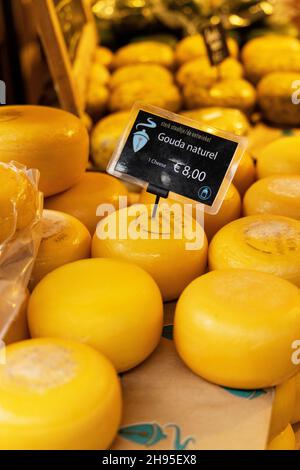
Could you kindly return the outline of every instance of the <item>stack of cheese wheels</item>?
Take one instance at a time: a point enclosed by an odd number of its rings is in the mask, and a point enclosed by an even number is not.
[[[225,225],[234,220],[240,217],[241,211],[241,199],[239,193],[233,184],[231,184],[228,189],[218,213],[213,215],[205,213],[204,216],[204,230],[208,240],[211,240],[217,231]],[[155,200],[155,196],[143,190],[140,196],[139,202],[142,204],[154,204]],[[187,203],[193,205],[193,217],[197,219],[196,210],[197,205],[200,206],[196,202],[191,200]],[[165,201],[170,204],[178,202],[169,198]],[[198,220],[199,224],[203,224],[202,220]],[[200,214],[202,214],[201,210]]]
[[[235,268],[253,269],[259,271],[271,273],[286,279],[292,282],[299,287],[300,285],[300,221],[290,218],[281,216],[266,214],[260,214],[242,218],[234,221],[221,229],[214,237],[209,248],[209,264],[210,270],[218,269]]]
[[[32,182],[22,168],[18,168],[11,164],[0,163],[0,244],[19,232],[32,224],[36,215],[38,209],[37,190]]]
[[[280,175],[270,176],[259,180],[249,188],[245,195],[243,202],[243,209],[244,215],[250,215],[262,213],[267,213],[281,215],[293,218],[300,220],[300,174],[298,175]]]
[[[7,162],[15,160],[29,168],[39,169],[40,173],[39,189],[47,196],[64,191],[78,182],[85,170],[88,162],[89,144],[88,134],[84,123],[78,118],[73,115],[58,109],[39,106],[8,106],[0,108],[1,137],[0,144],[0,161]]]
[[[125,371],[135,366],[144,360],[155,348],[159,341],[162,329],[163,307],[160,291],[151,276],[139,267],[122,261],[109,259],[86,259],[65,265],[51,272],[36,286],[29,300],[28,313],[29,326],[32,337],[58,337],[76,340],[87,343],[101,352],[110,359],[119,372]]]
[[[24,340],[29,338],[29,332],[27,318],[27,308],[29,297],[29,293],[30,292],[26,291],[25,298],[16,315],[13,321],[8,328],[8,329],[3,338],[4,343],[7,345],[19,341]]]
[[[292,427],[289,423],[286,428],[278,435],[272,439],[269,443],[267,447],[267,450],[275,451],[278,450],[297,450],[296,439],[296,437]]]
[[[273,439],[285,430],[287,426],[291,423],[295,407],[296,399],[296,379],[297,378],[293,377],[288,380],[277,386],[275,390],[275,397],[273,403],[271,420],[269,434],[269,438],[270,442]]]
[[[273,175],[294,174],[300,174],[300,156],[299,152],[300,140],[300,136],[293,136],[289,137],[284,137],[275,140],[262,148],[256,153],[257,161],[257,172],[258,178],[262,178]]]
[[[293,412],[291,421],[293,424],[296,423],[300,422],[300,374],[297,374],[295,378],[296,396],[295,402],[295,406]]]
[[[0,450],[96,450],[107,449],[116,435],[121,417],[121,394],[119,380],[111,363],[97,351],[83,344],[59,339],[34,339],[16,343],[7,347],[6,364],[0,367],[0,397],[1,407]]]
[[[45,209],[62,211],[71,215],[77,218],[87,227],[91,234],[95,232],[97,223],[100,221],[97,215],[97,208],[102,204],[118,206],[118,198],[121,196],[128,196],[127,190],[120,180],[105,174],[94,172],[86,172],[78,184],[74,186],[69,190],[55,196],[45,199]]]
[[[205,271],[207,263],[207,240],[202,228],[192,217],[185,216],[181,204],[176,204],[176,210],[172,213],[172,206],[167,205],[168,210],[164,213],[159,210],[155,217],[151,217],[153,206],[144,206],[137,205],[122,209],[110,215],[101,221],[98,226],[92,242],[92,256],[103,258],[118,258],[134,263],[147,271],[155,280],[161,291],[164,301],[168,301],[177,299],[185,287],[195,278]],[[118,233],[116,237],[115,227],[118,227]]]
[[[65,264],[81,259],[90,257],[91,236],[87,228],[78,220],[74,217],[58,211],[44,210],[42,217],[42,239],[34,265],[31,277],[30,286],[31,289],[47,274],[53,270]]]
[[[245,269],[230,269],[210,272],[196,279],[185,289],[176,306],[174,329],[175,344],[179,354],[188,367],[207,380],[223,386],[242,389],[250,389],[265,388],[283,383],[298,372],[300,367],[291,361],[291,346],[296,339],[300,337],[300,290],[291,283],[274,275]]]

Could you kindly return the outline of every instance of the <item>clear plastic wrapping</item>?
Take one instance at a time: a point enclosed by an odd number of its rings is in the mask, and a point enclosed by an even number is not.
[[[6,167],[28,179],[30,185],[32,206],[34,209],[33,216],[27,224],[20,229],[17,224],[18,218],[18,209],[15,202],[12,200],[13,211],[12,216],[13,221],[10,220],[9,229],[8,233],[4,240],[0,240],[0,343],[4,338],[11,324],[15,319],[22,304],[25,298],[26,290],[36,256],[40,241],[40,225],[43,203],[42,193],[38,191],[39,172],[36,170],[31,170],[15,162],[11,162],[7,164],[0,162],[0,168]],[[1,206],[0,209],[0,222],[4,224],[7,220],[5,217],[1,219]]]

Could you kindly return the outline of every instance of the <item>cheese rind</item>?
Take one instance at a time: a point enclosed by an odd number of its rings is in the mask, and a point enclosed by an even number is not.
[[[297,374],[295,378],[296,384],[295,383],[296,391],[296,395],[295,406],[293,412],[292,420],[291,421],[293,424],[296,423],[300,422],[300,373],[298,374]]]
[[[204,273],[207,263],[207,240],[202,228],[194,219],[190,219],[182,214],[181,207],[178,203],[177,207],[184,218],[177,223],[181,225],[175,226],[177,215],[174,211],[174,223],[171,215],[168,222],[167,218],[163,221],[159,218],[158,224],[151,216],[153,208],[150,204],[144,208],[149,217],[144,227],[138,214],[138,205],[133,208],[125,208],[108,216],[99,224],[92,242],[92,257],[97,258],[115,258],[133,263],[144,269],[153,277],[161,291],[164,301],[168,301],[177,299],[185,287],[195,278]],[[98,233],[107,233],[107,227],[116,225],[119,229],[117,234],[113,231],[104,238],[98,238]],[[135,224],[141,224],[142,235],[137,238],[131,230]],[[189,249],[189,244],[197,243],[197,236],[199,241],[196,249]],[[167,231],[164,231],[163,223],[166,223]],[[178,228],[178,236],[176,233]]]
[[[259,214],[238,219],[225,226],[216,234],[211,242],[209,249],[209,264],[210,270],[220,269],[235,268],[253,269],[259,271],[271,273],[288,280],[299,287],[300,285],[300,221],[290,218],[276,215],[264,214]]]
[[[269,435],[269,440],[280,434],[288,425],[291,421],[296,401],[296,380],[294,376],[292,378],[277,386],[275,390],[275,397],[273,403],[272,410],[272,414]]]
[[[262,213],[267,213],[285,216],[300,220],[300,174],[298,175],[280,175],[270,176],[259,180],[250,187],[246,193],[243,202],[243,209],[244,215],[252,215]]]
[[[23,164],[28,168],[38,169],[40,173],[39,189],[48,196],[64,191],[77,183],[84,172],[88,162],[89,144],[88,134],[84,123],[78,118],[71,114],[59,109],[40,106],[1,106],[0,111],[1,134],[0,145],[0,161],[8,163],[13,160]]]
[[[121,181],[109,175],[95,172],[86,172],[78,184],[74,186],[69,190],[45,200],[45,208],[59,211],[67,213],[75,217],[83,223],[93,236],[97,225],[100,219],[96,214],[98,206],[102,204],[111,204],[117,207],[119,196],[128,196],[128,191]]]
[[[80,341],[88,344],[101,352],[111,360],[119,372],[127,370],[142,362],[155,348],[159,341],[162,329],[163,309],[160,291],[150,275],[137,266],[117,260],[109,259],[88,259],[74,262],[63,266],[49,273],[35,288],[30,299],[28,309],[28,317],[30,332],[33,337],[56,337],[67,338]]]
[[[34,265],[31,277],[30,285],[30,289],[33,289],[43,277],[53,270],[65,264],[81,259],[90,257],[91,237],[89,231],[79,220],[72,216],[58,211],[44,210],[42,217],[42,237],[37,256]]]
[[[281,384],[299,371],[300,366],[293,363],[291,359],[291,346],[296,339],[300,337],[300,291],[296,286],[276,276],[245,269],[230,269],[210,272],[196,279],[185,289],[176,306],[174,329],[174,336],[176,348],[183,361],[197,374],[209,381],[224,386],[241,389],[259,389]]]
[[[119,380],[111,363],[102,355],[87,346],[75,342],[58,339],[34,339],[13,344],[7,347],[7,364],[0,367],[0,399],[1,403],[0,422],[0,449],[5,450],[99,450],[108,448],[117,432],[121,416],[121,394]]]

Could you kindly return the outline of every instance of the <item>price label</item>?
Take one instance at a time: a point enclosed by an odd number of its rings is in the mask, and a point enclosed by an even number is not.
[[[152,192],[162,195],[170,193],[176,197],[192,199],[205,205],[207,212],[213,213],[217,212],[224,197],[238,163],[245,149],[245,139],[216,129],[202,127],[198,122],[189,119],[151,106],[136,105],[133,110],[131,118],[122,138],[109,164],[107,171],[111,174],[123,179],[151,188]]]
[[[218,24],[211,24],[203,28],[202,33],[211,65],[214,66],[218,65],[224,61],[230,55],[227,43],[225,30],[221,22],[216,23]]]

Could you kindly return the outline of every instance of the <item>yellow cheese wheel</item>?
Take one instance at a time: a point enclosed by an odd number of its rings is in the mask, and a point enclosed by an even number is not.
[[[109,69],[112,65],[114,55],[112,51],[108,48],[101,46],[96,47],[96,48],[94,52],[94,56],[93,58],[94,62],[99,63],[103,65]]]
[[[300,174],[300,155],[299,151],[300,145],[300,136],[293,136],[289,137],[284,137],[276,140],[263,147],[256,153],[257,161],[257,172],[258,178],[263,178],[267,176],[281,174]]]
[[[300,287],[300,222],[291,218],[281,216],[265,214],[260,214],[242,218],[234,221],[221,229],[214,237],[209,248],[209,262],[210,270],[219,269],[234,268],[253,269],[259,271],[271,273],[288,280]]]
[[[291,421],[293,424],[296,423],[300,422],[300,374],[297,374],[295,378],[296,397],[295,402],[295,406],[293,412]]]
[[[286,451],[291,450],[297,450],[296,441],[296,437],[292,427],[289,423],[288,425],[284,431],[275,437],[268,443],[267,450],[273,451],[286,450]]]
[[[181,358],[192,371],[209,381],[224,386],[241,389],[253,389],[270,387],[281,383],[297,373],[300,367],[293,364],[291,360],[291,345],[300,334],[300,290],[292,284],[274,275],[248,270],[233,269],[210,272],[193,281],[185,290],[179,299],[176,308],[174,326],[174,337],[177,350]]]
[[[91,237],[89,231],[79,220],[68,214],[57,211],[48,210],[44,210],[42,217],[42,237],[41,242],[33,268],[30,284],[30,289],[33,289],[36,285],[46,274],[63,265],[78,260],[90,257]]]
[[[142,362],[155,348],[159,341],[162,329],[163,309],[161,294],[156,284],[149,274],[137,266],[117,260],[107,259],[89,259],[74,262],[63,266],[53,271],[42,280],[34,290],[29,301],[28,314],[29,327],[32,337],[59,337],[77,340],[84,342],[97,349],[111,360],[119,372],[127,370]]]
[[[213,215],[205,213],[204,218],[204,229],[207,236],[210,241],[216,233],[225,225],[240,217],[241,213],[241,198],[235,186],[231,184],[228,189],[218,213]]]
[[[96,450],[107,449],[116,435],[121,416],[121,395],[118,377],[111,363],[97,351],[83,344],[59,339],[34,339],[16,343],[7,347],[7,364],[0,367],[0,400],[1,404],[0,431],[0,450]]]
[[[126,65],[143,63],[141,64],[158,64],[170,68],[173,66],[174,58],[174,54],[172,48],[168,45],[161,42],[149,41],[142,41],[140,42],[133,43],[122,47],[116,51],[113,63],[113,68],[118,68]]]
[[[229,57],[222,62],[218,68],[210,64],[208,57],[203,56],[203,57],[187,62],[180,67],[176,75],[176,80],[181,87],[192,83],[195,86],[208,86],[219,80],[238,79],[243,76],[243,67],[236,59]]]
[[[107,68],[102,64],[98,62],[94,62],[91,66],[89,72],[89,76],[90,84],[97,85],[108,85],[108,84],[110,80],[110,74]]]
[[[145,103],[166,109],[173,112],[179,111],[181,107],[181,95],[178,88],[173,84],[169,84],[167,85],[161,81],[153,83],[152,81],[146,80],[142,81],[138,80],[125,82],[112,91],[109,101],[109,108],[111,112],[130,110],[136,101],[142,101]]]
[[[45,199],[45,208],[65,212],[77,218],[87,227],[91,234],[95,233],[96,226],[100,219],[96,214],[97,207],[101,204],[105,203],[110,204],[117,205],[119,196],[127,196],[128,194],[125,186],[117,179],[109,175],[95,172],[86,172],[79,183],[67,191],[55,196]]]
[[[236,188],[231,184],[228,189],[218,213],[213,215],[204,212],[204,230],[208,240],[210,241],[215,234],[219,230],[225,225],[234,220],[240,217],[241,213],[241,198]],[[140,196],[139,202],[143,204],[154,204],[155,200],[155,196],[149,193],[145,190],[143,190]],[[192,204],[193,208],[193,217],[196,218],[196,209],[197,203],[191,200],[188,204]],[[175,201],[170,198],[162,199],[161,202],[167,201],[170,204],[179,201]],[[201,223],[201,220],[198,221]]]
[[[269,441],[279,434],[284,431],[288,424],[291,422],[296,401],[296,381],[295,377],[293,377],[285,382],[277,386],[275,390],[275,395],[272,408],[271,425],[270,423]]]
[[[29,334],[27,318],[27,306],[29,298],[29,293],[27,290],[25,299],[18,312],[16,317],[9,327],[8,331],[4,336],[3,340],[6,345],[29,338]]]
[[[187,84],[183,89],[184,103],[187,109],[193,109],[201,107],[223,107],[236,108],[246,112],[250,112],[254,106],[256,101],[256,90],[249,82],[243,79],[230,79],[214,82],[209,86],[203,86],[201,87],[192,83]]]
[[[77,183],[84,172],[87,165],[89,148],[88,134],[84,123],[78,118],[71,114],[59,109],[37,106],[1,106],[0,111],[1,134],[0,145],[0,161],[7,162],[14,160],[19,162],[30,168],[38,169],[41,173],[39,187],[44,193],[46,197],[65,190]]]
[[[233,179],[233,182],[242,197],[247,190],[252,184],[255,180],[256,176],[256,171],[255,167],[254,162],[249,153],[245,152],[240,162],[236,172]]]
[[[94,83],[90,84],[87,94],[86,107],[87,113],[95,120],[100,119],[105,112],[107,108],[109,97],[109,91],[105,86]]]
[[[175,51],[175,60],[179,65],[184,63],[204,56],[205,58],[207,55],[207,50],[203,38],[202,34],[196,34],[185,38],[178,42]],[[237,57],[239,51],[237,42],[232,38],[228,38],[227,41],[231,56]]]
[[[112,113],[99,121],[93,129],[91,137],[91,152],[93,160],[97,167],[103,171],[105,171],[117,144],[129,120],[130,115],[130,111],[124,111],[122,112]]]
[[[92,242],[92,256],[100,258],[116,258],[131,262],[146,270],[155,280],[161,291],[164,301],[168,301],[177,299],[185,287],[195,278],[205,271],[207,263],[207,241],[202,228],[194,219],[189,219],[183,215],[177,223],[176,216],[164,225],[163,219],[158,214],[154,220],[151,216],[153,206],[145,206],[146,217],[142,220],[137,208],[125,208],[105,218],[98,226]],[[199,246],[189,250],[188,244],[195,240],[188,238],[196,228],[199,232]],[[133,225],[138,223],[143,236],[135,237],[135,232],[131,231]],[[110,226],[119,226],[117,237],[113,231],[108,231]],[[98,234],[107,234],[104,239],[98,238]],[[177,227],[182,230],[182,234],[178,237],[179,230],[176,234]]]
[[[182,112],[181,114],[192,119],[222,130],[234,133],[238,135],[246,135],[250,128],[249,122],[245,114],[239,110],[233,108],[211,107],[201,108]]]
[[[292,95],[295,90],[293,84],[298,83],[300,70],[300,60],[299,53],[297,53],[298,65],[299,69],[297,73],[285,72],[276,72],[266,75],[259,83],[257,88],[258,96],[258,102],[265,118],[270,122],[278,125],[293,126],[300,126],[300,107],[292,102]]]
[[[33,222],[38,208],[36,189],[24,170],[18,168],[13,165],[4,164],[0,162],[0,243],[2,243],[11,236],[14,235],[15,231],[23,230]]]
[[[110,80],[109,84],[112,89],[116,88],[124,83],[137,80],[143,82],[146,80],[154,83],[161,82],[166,84],[164,85],[173,84],[173,77],[170,71],[164,67],[156,64],[135,64],[121,67],[114,72]]]
[[[249,188],[245,195],[243,202],[244,215],[252,215],[262,213],[267,213],[281,215],[293,218],[300,220],[300,174],[298,175],[282,175],[270,176],[259,180]]]

